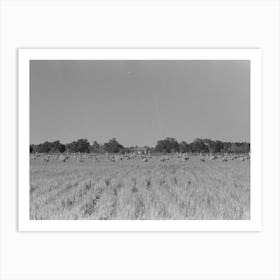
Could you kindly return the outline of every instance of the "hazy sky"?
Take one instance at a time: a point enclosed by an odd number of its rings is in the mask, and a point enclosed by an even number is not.
[[[167,137],[173,137],[180,141],[184,140],[190,142],[195,138],[210,138],[214,140],[235,141],[250,141],[250,61],[244,61],[117,61],[53,61],[31,61],[30,71],[30,143],[37,144],[46,141],[60,140],[63,144],[82,138],[87,138],[92,144],[93,140],[103,143],[114,137],[124,145],[155,145],[157,140]]]

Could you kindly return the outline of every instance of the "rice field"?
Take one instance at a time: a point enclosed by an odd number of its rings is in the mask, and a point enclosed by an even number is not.
[[[164,160],[159,156],[151,156],[148,160],[132,159],[124,159],[117,161],[112,161],[105,157],[97,158],[88,156],[79,161],[72,159],[65,161],[51,159],[46,161],[30,158],[30,219],[59,220],[74,219],[105,220],[235,220],[250,219],[250,159],[242,160],[238,158],[226,161],[219,157],[214,160],[207,159],[202,161],[199,156],[191,156],[185,162],[173,155]]]

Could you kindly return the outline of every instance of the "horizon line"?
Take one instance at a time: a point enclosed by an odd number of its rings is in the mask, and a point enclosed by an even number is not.
[[[118,138],[114,137],[109,138],[108,140],[104,142],[100,142],[96,140],[95,140],[90,141],[87,137],[83,138],[84,137],[81,137],[74,140],[72,140],[66,143],[67,142],[62,142],[62,141],[58,139],[50,141],[51,140],[44,140],[43,142],[37,143],[29,143],[29,145],[38,145],[48,142],[50,143],[58,141],[63,145],[69,144],[77,141],[81,139],[85,139],[86,140],[92,145],[93,142],[96,141],[98,144],[103,145],[112,139],[116,139],[119,143],[125,147],[145,147],[145,146],[149,147],[153,146],[157,144],[157,141],[164,140],[168,138],[172,138],[176,140],[179,144],[183,142],[185,142],[188,144],[195,142],[196,139],[204,140],[208,140],[216,142],[219,141],[225,143],[247,143],[251,144],[251,141],[242,140],[242,141],[225,140],[206,138],[201,138],[197,137],[195,138],[190,142],[189,142],[185,140],[179,141],[174,137],[167,137],[160,139],[157,140],[155,144],[151,145],[146,144],[144,145],[133,144],[127,145],[122,144],[121,141],[118,140]]]

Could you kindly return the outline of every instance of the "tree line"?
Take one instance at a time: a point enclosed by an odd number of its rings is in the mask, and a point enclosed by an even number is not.
[[[41,144],[35,145],[34,144],[30,145],[30,153],[97,153],[101,154],[106,153],[129,153],[137,151],[140,149],[144,150],[150,153],[162,153],[166,154],[179,152],[184,153],[250,153],[250,143],[246,142],[227,142],[216,140],[195,138],[190,144],[184,141],[179,143],[175,138],[169,137],[157,141],[155,147],[151,147],[147,146],[140,148],[138,146],[126,147],[119,143],[116,138],[111,138],[108,142],[101,144],[94,140],[91,145],[87,139],[80,139],[67,144],[63,144],[59,141],[49,142],[47,141]]]

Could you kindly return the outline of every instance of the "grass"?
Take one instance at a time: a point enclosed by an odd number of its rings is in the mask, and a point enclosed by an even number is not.
[[[243,161],[235,160],[224,162],[220,159],[201,162],[197,156],[191,156],[189,161],[179,163],[175,156],[168,161],[161,163],[159,157],[153,156],[147,163],[136,159],[113,162],[103,159],[97,162],[89,158],[82,162],[73,160],[62,162],[54,160],[47,162],[36,160],[30,160],[30,219],[46,219],[50,220],[69,219],[98,219],[121,220],[135,219],[152,220],[159,219],[194,220],[231,220],[250,219],[250,160]]]

